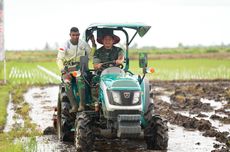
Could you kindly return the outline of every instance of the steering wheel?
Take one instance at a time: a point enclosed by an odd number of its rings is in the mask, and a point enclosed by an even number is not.
[[[107,68],[110,67],[118,67],[122,69],[124,66],[122,64],[116,65],[115,61],[108,61],[110,62],[106,62],[102,63],[100,70],[102,71]]]

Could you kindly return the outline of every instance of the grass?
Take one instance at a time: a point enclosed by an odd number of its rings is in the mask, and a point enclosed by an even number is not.
[[[0,88],[0,98],[1,96],[0,101],[0,128],[3,128],[4,124],[5,125],[7,113],[7,108],[6,110],[9,98],[9,92],[11,89],[11,87],[7,85],[1,85]]]
[[[22,117],[24,121],[24,126],[22,127],[20,126],[15,128],[11,131],[7,133],[0,133],[0,151],[5,151],[9,152],[13,151],[17,152],[18,151],[23,151],[25,150],[22,142],[15,143],[13,139],[24,137],[30,137],[33,139],[34,136],[41,135],[41,132],[36,130],[36,125],[30,121],[29,112],[30,108],[28,104],[24,102],[23,95],[26,90],[33,85],[40,85],[58,83],[60,82],[54,78],[38,68],[37,66],[40,65],[45,67],[51,71],[58,74],[58,70],[55,64],[55,60],[50,60],[50,58],[45,52],[43,57],[36,62],[34,62],[33,56],[37,56],[41,52],[25,52],[21,54],[19,53],[14,54],[10,52],[9,60],[7,60],[7,85],[3,85],[2,81],[3,79],[3,62],[0,62],[0,84],[1,82],[0,91],[0,125],[3,130],[4,124],[5,126],[7,112],[6,109],[9,99],[9,91],[12,95],[12,99],[14,104],[22,108],[17,108],[16,113]],[[30,150],[33,149],[35,140],[29,140],[26,147]],[[16,60],[12,57],[20,58],[22,60]]]
[[[5,152],[22,152],[23,150],[23,145],[21,143],[17,143],[17,144],[12,141],[14,140],[9,138],[9,137],[10,136],[2,133],[0,135],[0,151]]]
[[[56,50],[52,51],[48,51],[42,50],[44,51],[6,51],[6,60],[9,61],[19,61],[34,62],[41,61],[39,62],[48,61],[54,61],[56,60],[57,52]]]
[[[0,102],[0,128],[3,129],[4,125],[5,125],[7,113],[7,106],[9,99],[9,93],[12,88],[11,86],[7,85],[1,85],[0,88],[0,97],[1,95]],[[16,136],[11,136],[10,134],[4,133],[0,133],[0,151],[14,152],[18,152],[23,150],[23,147],[21,143],[14,143],[14,137]]]
[[[11,86],[12,85],[1,85],[0,88],[0,94],[2,98],[0,98],[0,114],[1,112],[0,119],[0,125],[2,129],[6,121],[6,110],[7,104],[9,100],[9,91],[12,95],[12,101],[15,107],[19,107],[15,110],[16,114],[20,115],[24,121],[24,125],[22,126],[14,126],[14,129],[9,132],[4,133],[0,133],[0,151],[15,152],[19,151],[23,151],[24,147],[22,142],[18,141],[20,142],[15,143],[14,139],[19,139],[22,137],[34,137],[42,134],[41,133],[40,131],[36,130],[36,124],[32,123],[29,114],[30,107],[29,107],[28,103],[24,102],[23,95],[27,89],[32,86],[21,84],[16,86],[15,85]],[[30,138],[28,144],[30,144],[31,143]]]

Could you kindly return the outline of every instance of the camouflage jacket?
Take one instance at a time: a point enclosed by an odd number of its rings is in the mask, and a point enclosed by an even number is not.
[[[110,49],[105,49],[102,45],[102,47],[96,50],[93,57],[93,63],[95,64],[107,62],[117,60],[120,55],[124,55],[124,51],[121,48],[114,46]]]

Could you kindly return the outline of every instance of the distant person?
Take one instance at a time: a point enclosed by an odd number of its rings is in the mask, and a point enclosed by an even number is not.
[[[114,46],[114,44],[118,43],[120,40],[120,38],[118,36],[114,35],[112,31],[107,30],[103,35],[102,37],[97,40],[100,44],[103,44],[103,46],[95,51],[93,58],[93,63],[95,71],[96,70],[100,69],[103,63],[111,61],[115,61],[114,62],[115,65],[119,65],[123,64],[124,60],[124,51],[119,47]]]
[[[57,64],[62,74],[62,80],[64,83],[66,89],[67,95],[72,107],[70,110],[70,112],[84,111],[85,107],[85,102],[84,104],[85,98],[85,85],[84,81],[82,77],[78,77],[76,81],[78,88],[78,93],[80,98],[80,102],[78,106],[77,103],[73,93],[71,83],[73,79],[75,79],[70,73],[70,71],[65,69],[65,65],[76,65],[79,70],[80,66],[79,64],[80,60],[80,56],[90,56],[91,49],[88,43],[79,39],[80,33],[79,34],[79,29],[76,27],[72,27],[70,30],[70,40],[67,41],[62,48],[59,49],[57,57]],[[93,36],[91,36],[90,39],[92,43],[93,49],[95,50],[96,45],[95,40]]]

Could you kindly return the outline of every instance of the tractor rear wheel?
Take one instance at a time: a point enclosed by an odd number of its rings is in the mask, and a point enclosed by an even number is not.
[[[93,146],[94,142],[94,136],[92,130],[92,121],[91,121],[89,116],[84,112],[82,112],[77,118],[76,122],[75,123],[75,145],[78,152],[88,152],[92,151]]]
[[[58,140],[61,141],[68,141],[72,138],[69,138],[69,134],[71,133],[71,128],[74,127],[74,119],[73,122],[73,126],[71,127],[69,122],[66,121],[69,119],[70,119],[69,109],[70,105],[67,99],[67,97],[61,97],[61,95],[60,94],[58,98],[57,111],[57,132]]]
[[[57,113],[57,130],[58,140],[61,141],[62,141],[62,135],[63,137],[62,132],[62,116],[61,118],[62,114],[62,109],[61,105],[60,94],[58,98]]]

